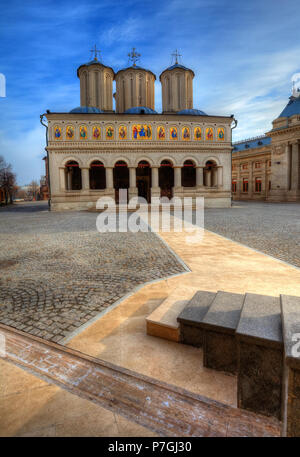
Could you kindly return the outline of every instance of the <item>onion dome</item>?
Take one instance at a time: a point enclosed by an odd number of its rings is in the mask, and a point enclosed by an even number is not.
[[[158,114],[156,111],[148,107],[142,106],[137,106],[139,107],[134,107],[130,108],[125,111],[125,114]]]
[[[177,114],[182,115],[189,115],[200,116],[207,115],[206,113],[200,110],[196,109],[185,109],[178,111]]]
[[[81,107],[77,107],[71,110],[70,109],[70,113],[95,113],[100,114],[105,112],[96,107],[90,106],[79,106]]]

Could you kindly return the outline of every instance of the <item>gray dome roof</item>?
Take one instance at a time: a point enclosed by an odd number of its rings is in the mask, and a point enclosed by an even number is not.
[[[200,110],[196,109],[186,109],[182,110],[178,112],[177,113],[177,114],[182,115],[207,115],[206,113]]]
[[[144,106],[140,106],[138,107],[134,107],[130,108],[125,111],[125,114],[156,114],[158,113],[150,108]]]
[[[288,103],[284,109],[279,116],[279,118],[282,117],[290,117],[296,114],[300,114],[300,96],[297,97],[291,96]]]
[[[70,113],[95,113],[100,114],[104,112],[96,107],[86,106],[79,106],[81,107],[77,107],[71,110]]]
[[[144,68],[136,65],[132,65],[132,66],[127,67],[119,70],[116,74],[117,76],[120,72],[128,70],[132,70],[145,71],[151,73],[155,78],[156,80],[156,76],[151,70],[147,69]]]
[[[176,69],[182,69],[186,71],[191,71],[193,74],[194,76],[194,71],[178,63],[175,63],[175,64],[169,67],[162,71],[162,72],[160,76],[161,79],[161,76],[164,72],[169,71]]]
[[[80,65],[77,70],[77,76],[79,76],[79,71],[81,67],[95,65],[99,65],[99,66],[111,69],[113,72],[114,74],[114,70],[110,67],[102,64],[99,60],[95,59],[93,59],[93,60],[86,63]]]

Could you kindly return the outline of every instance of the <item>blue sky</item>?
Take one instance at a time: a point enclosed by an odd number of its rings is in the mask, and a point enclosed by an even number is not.
[[[300,51],[299,28],[300,11],[298,0],[188,0],[158,0],[144,1],[84,0],[80,2],[65,0],[40,1],[32,0],[1,0],[0,31],[0,72],[6,76],[6,98],[0,98],[0,153],[13,165],[19,184],[23,185],[44,174],[44,162],[45,131],[39,122],[39,115],[47,109],[54,111],[67,111],[79,105],[79,81],[76,75],[76,68],[81,64],[90,60],[90,50],[95,43],[102,51],[103,62],[117,70],[129,64],[127,55],[133,46],[142,54],[140,65],[150,69],[157,75],[156,90],[156,110],[161,111],[161,92],[158,76],[171,62],[171,53],[177,48],[182,55],[182,63],[194,70],[194,106],[210,114],[233,115],[238,119],[238,126],[234,131],[234,140],[263,134],[270,129],[272,120],[278,116],[286,104],[291,93],[291,79],[293,74],[300,71]]]

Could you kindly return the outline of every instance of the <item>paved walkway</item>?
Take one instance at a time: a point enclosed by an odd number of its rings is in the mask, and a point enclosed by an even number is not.
[[[96,229],[96,213],[81,212],[57,213],[48,211],[46,202],[32,202],[0,209],[0,322],[51,341],[58,342],[89,321],[93,319],[115,302],[141,284],[185,271],[183,267],[154,233],[98,233]]]

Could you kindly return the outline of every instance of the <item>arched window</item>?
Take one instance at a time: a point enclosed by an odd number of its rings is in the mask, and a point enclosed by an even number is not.
[[[218,184],[218,177],[217,172],[218,170],[216,162],[212,160],[210,160],[206,162],[204,170],[204,185],[208,187],[216,187]]]
[[[67,190],[81,190],[82,188],[82,183],[81,170],[77,161],[69,161],[65,166],[66,180],[66,184]]]
[[[106,187],[106,180],[104,164],[100,161],[96,160],[91,163],[89,171],[90,185],[90,189],[105,189]]]
[[[172,198],[172,189],[174,186],[174,170],[172,162],[169,160],[163,160],[161,163],[159,170],[159,185],[161,189],[161,196],[167,196],[168,198]]]
[[[196,185],[196,168],[195,163],[191,160],[186,160],[183,165],[182,170],[181,168],[182,178],[182,186],[185,187],[195,187]]]

